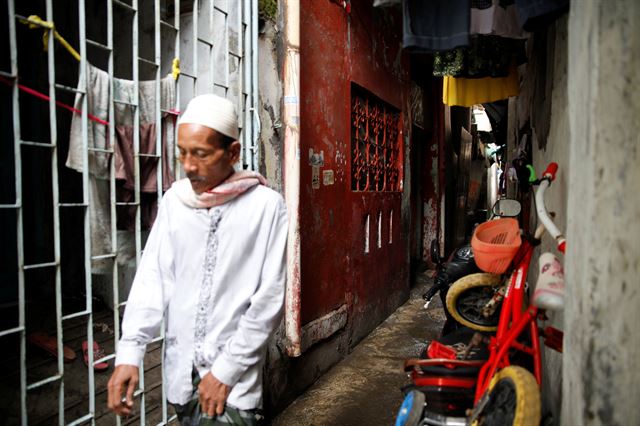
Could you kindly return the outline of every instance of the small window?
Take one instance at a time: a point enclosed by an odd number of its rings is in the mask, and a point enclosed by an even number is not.
[[[356,85],[352,85],[351,138],[351,178],[353,191],[396,192],[401,192],[402,140],[400,129],[400,115],[399,110]]]

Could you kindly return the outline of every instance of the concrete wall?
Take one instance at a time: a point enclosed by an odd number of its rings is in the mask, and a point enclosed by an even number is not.
[[[279,32],[279,27],[273,20],[266,20],[259,36],[258,45],[259,50],[258,61],[259,106],[258,110],[261,124],[260,141],[260,151],[261,155],[259,167],[259,171],[266,177],[273,189],[283,193],[283,185],[282,162],[284,157],[283,144],[283,129],[281,105],[283,93],[281,74],[282,45],[282,38]]]
[[[627,425],[640,423],[640,392],[638,366],[640,355],[640,334],[637,329],[640,319],[640,198],[637,187],[640,180],[639,158],[640,104],[640,28],[640,5],[636,0],[600,1],[582,2],[571,10],[568,29],[569,42],[568,87],[571,168],[568,177],[568,251],[566,259],[567,301],[565,316],[565,352],[563,360],[563,386],[562,425]]]
[[[514,158],[516,150],[524,135],[529,139],[531,161],[539,175],[551,161],[558,163],[559,169],[556,179],[546,193],[545,206],[556,214],[554,221],[560,229],[566,232],[567,224],[567,216],[568,182],[570,170],[570,141],[568,99],[568,75],[567,71],[568,53],[568,41],[567,37],[568,15],[565,15],[545,29],[532,35],[528,43],[528,63],[521,68],[522,78],[521,92],[519,96],[510,100],[509,117],[509,161]],[[542,388],[543,418],[552,424],[559,423],[562,398],[562,354],[543,346],[543,378]],[[562,262],[563,257],[556,248],[553,240],[547,234],[542,240],[540,247],[535,250],[528,276],[528,282],[532,289],[536,283],[538,272],[538,258],[541,253],[549,251],[557,255]],[[549,320],[546,324],[564,330],[564,312],[547,312]],[[532,231],[538,223],[533,204],[528,225]],[[525,196],[524,203],[532,199]],[[510,185],[510,191],[514,190],[516,186]]]
[[[533,164],[539,175],[552,160],[560,165],[556,179],[545,195],[545,205],[548,210],[556,213],[555,222],[562,231],[567,231],[567,216],[568,180],[570,169],[567,82],[567,15],[555,23],[548,31],[550,47],[546,51],[552,55],[547,59],[553,62],[553,68],[549,67],[545,77],[551,79],[552,88],[551,97],[545,101],[550,103],[549,132],[546,140],[542,140],[543,136],[534,131],[532,145]],[[544,379],[542,386],[543,415],[551,416],[554,423],[558,421],[560,414],[560,406],[562,399],[562,354],[543,346]],[[547,234],[542,240],[541,246],[535,251],[529,274],[529,285],[534,286],[538,276],[538,258],[541,253],[549,251],[557,255],[562,262],[563,257],[556,248],[553,240]],[[563,330],[564,312],[548,312],[547,316],[551,319],[545,324]],[[536,221],[534,213],[532,220]]]
[[[349,352],[365,336],[407,299],[409,288],[409,198],[410,184],[409,145],[412,125],[408,63],[400,48],[400,15],[388,16],[372,9],[366,0],[351,1],[351,16],[339,3],[308,1],[300,3],[300,156],[301,280],[302,356],[294,358],[286,355],[284,330],[279,331],[269,347],[265,376],[265,406],[271,414],[283,408]],[[402,114],[402,133],[397,140],[405,153],[400,168],[404,174],[404,190],[389,192],[353,191],[351,187],[351,92],[356,84],[398,109]],[[281,20],[279,14],[275,22],[267,22],[260,44],[261,145],[264,172],[277,183],[281,183],[283,132],[279,130],[282,114],[282,71]],[[370,213],[369,252],[365,253],[365,216]],[[333,173],[334,179],[316,181],[313,173]],[[316,154],[323,153],[322,161],[309,156],[310,149]],[[375,238],[380,228],[380,245]],[[281,15],[285,2],[279,2]]]

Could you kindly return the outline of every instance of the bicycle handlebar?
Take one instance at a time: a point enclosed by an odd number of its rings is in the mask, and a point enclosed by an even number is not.
[[[565,253],[566,244],[566,240],[561,231],[559,230],[550,217],[546,209],[544,202],[544,193],[554,179],[558,168],[558,163],[550,163],[545,171],[543,175],[543,179],[536,191],[535,197],[537,214],[545,228],[556,241],[558,249],[563,253]]]
[[[558,164],[554,162],[551,162],[547,167],[542,176],[542,178],[548,178],[552,181],[555,180],[555,176],[557,172],[558,168]]]

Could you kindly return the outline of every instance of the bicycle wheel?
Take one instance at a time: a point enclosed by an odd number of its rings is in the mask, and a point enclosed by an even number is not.
[[[424,410],[425,402],[425,396],[422,392],[415,390],[411,390],[406,396],[400,408],[398,415],[396,419],[395,426],[418,426],[421,422]]]
[[[522,367],[510,366],[501,370],[493,377],[489,386],[489,399],[479,416],[475,424],[479,426],[503,426],[507,425],[520,426],[539,426],[541,406],[539,389],[534,375]]]
[[[495,287],[501,283],[501,276],[488,273],[476,273],[464,277],[458,280],[449,288],[446,299],[446,308],[456,321],[464,325],[477,331],[491,332],[496,330],[500,315],[501,302],[490,316],[486,317],[483,315],[482,310],[492,298],[495,293]]]

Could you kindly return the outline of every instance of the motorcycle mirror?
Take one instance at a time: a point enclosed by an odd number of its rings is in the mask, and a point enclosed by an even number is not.
[[[493,216],[505,217],[515,217],[519,215],[521,211],[521,204],[517,200],[504,198],[497,200],[493,206],[492,211]]]

